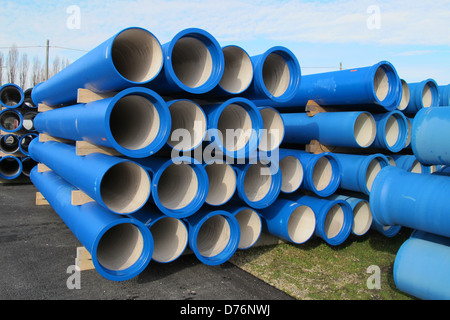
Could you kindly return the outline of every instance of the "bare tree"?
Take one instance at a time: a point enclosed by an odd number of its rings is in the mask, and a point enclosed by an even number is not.
[[[69,59],[65,57],[65,58],[62,59],[61,68],[61,70],[65,68],[70,65],[70,63]]]
[[[15,83],[18,65],[19,59],[19,53],[16,45],[14,44],[13,44],[9,51],[8,56],[8,66],[7,64],[8,70],[8,82],[11,83]]]
[[[42,68],[41,62],[37,56],[35,56],[33,60],[32,75],[32,85],[33,87],[42,82],[41,74]]]
[[[0,87],[3,83],[2,84],[3,75],[3,67],[4,59],[3,54],[4,53],[0,52]]]
[[[20,69],[19,76],[20,84],[21,88],[25,88],[25,87],[27,83],[27,79],[29,66],[27,54],[25,53],[21,55],[20,65]]]
[[[60,60],[59,56],[56,56],[53,61],[53,69],[51,74],[49,75],[52,76],[58,73],[61,69]]]

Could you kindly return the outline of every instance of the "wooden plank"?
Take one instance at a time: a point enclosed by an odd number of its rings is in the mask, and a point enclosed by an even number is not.
[[[49,111],[54,109],[56,108],[40,103],[42,104],[38,104],[38,112],[42,112]]]
[[[76,154],[80,156],[89,155],[87,154],[96,153],[101,153],[113,156],[119,156],[123,155],[116,150],[112,148],[109,148],[92,144],[86,141],[77,141],[76,144]]]
[[[95,269],[94,264],[93,264],[91,255],[87,250],[85,247],[77,247],[77,251],[76,249],[77,255],[75,261],[75,265],[79,267],[80,271],[89,270]]]
[[[38,172],[42,173],[43,172],[51,171],[51,169],[46,166],[46,165],[42,163],[38,163]]]
[[[88,103],[94,101],[96,101],[115,96],[117,94],[116,92],[102,93],[96,93],[89,90],[80,88],[77,93],[77,103]]]
[[[41,142],[54,141],[64,143],[72,143],[75,141],[62,138],[54,137],[44,133],[40,133],[42,134],[39,134],[39,141]]]
[[[319,113],[328,112],[337,112],[340,111],[334,108],[325,107],[321,106],[318,104],[313,100],[309,100],[306,105],[305,110],[310,117],[311,117]]]
[[[311,140],[310,143],[305,146],[305,151],[309,153],[316,154],[320,154],[326,152],[333,152],[335,151],[335,147],[330,146],[326,146],[320,143],[319,141],[315,140]]]
[[[82,205],[89,202],[93,202],[95,201],[82,191],[80,190],[73,190],[71,196],[71,204],[74,205]]]
[[[45,198],[40,192],[36,192],[36,205],[49,205],[49,204]]]

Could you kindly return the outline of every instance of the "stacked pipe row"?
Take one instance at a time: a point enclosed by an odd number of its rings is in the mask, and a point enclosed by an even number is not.
[[[37,107],[33,102],[31,98],[31,89],[24,90],[15,84],[9,83],[0,87],[0,129],[1,133],[0,138],[0,178],[6,181],[12,182],[24,176],[28,178],[32,168],[37,164],[29,155],[28,150],[29,143],[38,136],[37,132],[34,128],[34,119],[38,112]]]

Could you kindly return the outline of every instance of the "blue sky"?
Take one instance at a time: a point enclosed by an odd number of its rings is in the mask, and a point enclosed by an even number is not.
[[[51,46],[79,49],[84,52],[51,47],[50,57],[66,57],[73,61],[105,40],[126,27],[139,26],[148,29],[163,43],[168,42],[180,30],[190,27],[200,27],[211,33],[223,45],[234,44],[242,46],[251,55],[259,54],[276,45],[286,46],[297,56],[304,74],[317,73],[338,70],[340,61],[346,69],[367,66],[382,60],[388,60],[395,66],[400,76],[410,83],[432,78],[441,85],[450,84],[450,0],[423,1],[349,0],[308,1],[290,0],[252,0],[248,1],[228,0],[192,0],[188,1],[174,0],[114,0],[110,1],[88,0],[37,1],[19,0],[3,0],[0,9],[0,47],[9,47],[14,43],[18,46],[44,46],[48,38]],[[21,48],[19,52],[26,52],[31,60],[36,55],[43,60],[46,49],[41,48]],[[79,9],[79,25],[74,26],[74,7]],[[0,49],[6,54],[7,49]]]

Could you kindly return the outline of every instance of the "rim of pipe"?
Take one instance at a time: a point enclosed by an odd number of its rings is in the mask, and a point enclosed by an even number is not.
[[[381,131],[384,146],[390,151],[395,153],[401,151],[405,146],[408,139],[408,135],[409,129],[408,121],[403,113],[398,110],[395,110],[388,113],[386,113],[382,120],[381,124],[382,132]]]
[[[20,142],[20,140],[18,136],[13,134],[7,134],[0,137],[0,150],[4,152],[5,153],[9,153],[11,154],[16,152],[20,150],[19,140]]]
[[[271,107],[258,107],[260,112],[263,120],[263,132],[259,143],[258,148],[263,151],[272,151],[278,148],[281,144],[283,140],[285,133],[285,129],[284,122],[279,112],[275,108]]]
[[[325,153],[319,154],[314,157],[308,165],[309,169],[310,170],[306,170],[306,176],[313,192],[319,196],[324,197],[330,196],[336,191],[340,184],[341,178],[341,169],[339,161],[330,153],[326,152]]]
[[[13,180],[17,178],[22,174],[23,168],[22,162],[19,157],[11,156],[5,156],[0,158],[0,178],[2,178],[6,180]]]
[[[322,229],[321,234],[323,238],[328,244],[333,245],[338,245],[343,243],[348,237],[350,235],[353,222],[353,211],[349,204],[344,200],[331,200],[323,209],[326,213],[323,218],[322,225],[319,227]]]
[[[17,132],[21,130],[23,126],[23,117],[21,113],[15,109],[5,109],[0,112],[0,129],[8,133],[13,133]]]
[[[37,107],[32,99],[31,95],[33,88],[29,88],[24,91],[24,102],[25,106],[31,109],[37,109],[38,105]]]
[[[198,147],[205,139],[207,128],[207,118],[202,108],[196,102],[186,99],[179,99],[167,103],[171,116],[172,121],[171,130],[167,144],[172,148],[179,151],[191,151]]]
[[[293,206],[289,206],[289,209],[293,209],[292,210],[289,215],[287,223],[287,232],[290,239],[292,243],[301,244],[307,242],[314,234],[316,227],[316,221],[315,214],[312,208],[304,204],[299,203],[295,202]]]
[[[195,94],[205,93],[215,88],[219,83],[223,75],[225,61],[221,46],[213,36],[205,30],[197,28],[188,28],[177,33],[167,45],[166,55],[165,70],[178,87],[185,91]]]
[[[8,83],[0,87],[0,104],[2,107],[9,108],[16,108],[22,106],[22,105],[24,101],[24,93],[22,89],[22,88],[15,84],[11,83]]]
[[[21,159],[23,168],[22,172],[25,176],[29,177],[31,173],[31,170],[39,163],[30,157],[26,157]]]
[[[154,175],[152,183],[152,194],[153,200],[158,208],[166,215],[177,218],[184,218],[190,216],[199,209],[204,204],[208,194],[209,186],[208,176],[206,170],[198,161],[193,158],[181,156],[173,158],[166,161],[158,170]]]
[[[105,114],[106,139],[110,142],[113,148],[124,155],[134,158],[141,158],[150,156],[160,150],[166,143],[170,133],[171,125],[171,115],[166,103],[157,93],[147,88],[134,87],[123,90],[113,97],[109,103],[108,108]]]
[[[365,148],[370,147],[373,143],[376,137],[376,133],[377,131],[376,126],[376,122],[373,116],[368,112],[361,112],[356,118],[354,124],[354,130],[353,130],[355,138],[356,143],[361,147]]]
[[[433,79],[426,79],[422,84],[422,90],[418,90],[418,95],[421,94],[422,98],[418,101],[420,101],[420,107],[418,108],[427,108],[440,105],[439,104],[439,97],[438,86],[435,80]]]
[[[223,46],[222,51],[224,55],[224,72],[219,84],[224,91],[230,94],[239,94],[245,91],[250,85],[253,79],[253,64],[249,55],[241,46],[234,45]]]
[[[302,164],[299,158],[292,155],[286,155],[280,159],[279,164],[279,168],[281,172],[282,177],[282,181],[281,192],[284,193],[292,193],[298,190],[302,184],[304,177],[304,169]]]
[[[353,208],[353,223],[352,230],[353,234],[358,235],[356,236],[361,236],[368,232],[372,224],[373,218],[370,209],[370,205],[367,200],[359,199],[356,204]]]
[[[364,164],[361,168],[365,174],[361,175],[364,177],[362,184],[366,194],[369,194],[372,188],[372,186],[376,177],[383,167],[390,166],[389,161],[385,155],[379,154],[375,154],[367,157]]]
[[[238,245],[238,249],[243,250],[247,249],[253,246],[258,240],[262,232],[262,221],[260,216],[258,212],[253,209],[249,207],[241,207],[232,213],[238,221],[240,229],[240,240]]]
[[[130,279],[136,276],[146,268],[151,259],[154,250],[153,237],[147,226],[133,219],[124,217],[116,220],[108,224],[99,232],[91,250],[92,260],[97,271],[104,277],[110,280],[118,281],[122,281]]]
[[[168,263],[177,259],[184,252],[188,242],[188,231],[187,227],[183,221],[179,219],[162,215],[154,220],[149,228],[152,234],[154,243],[154,249],[152,257],[153,260],[160,263]]]
[[[374,80],[368,82],[370,85],[370,92],[372,92],[373,98],[379,105],[383,106],[386,110],[391,111],[397,108],[399,104],[402,97],[401,90],[401,81],[394,66],[390,62],[386,61],[381,61],[372,67],[372,79]]]
[[[402,97],[399,105],[397,109],[401,111],[404,111],[407,107],[410,101],[410,91],[409,86],[406,80],[402,79],[401,79]]]
[[[204,165],[206,172],[208,176],[209,185],[208,194],[204,202],[212,206],[219,206],[227,203],[233,196],[235,192],[237,185],[237,177],[233,167],[229,164],[223,161],[212,161]]]
[[[29,155],[28,148],[31,141],[37,138],[38,138],[38,134],[34,133],[29,133],[21,136],[20,135],[19,142],[19,148],[21,152],[25,155]]]

